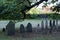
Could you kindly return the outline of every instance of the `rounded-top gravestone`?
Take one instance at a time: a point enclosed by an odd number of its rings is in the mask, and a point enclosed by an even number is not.
[[[21,24],[20,27],[20,33],[25,33],[25,29],[23,24]]]
[[[7,24],[6,29],[6,31],[8,36],[11,36],[15,34],[15,24],[11,21]]]
[[[27,32],[32,32],[32,24],[30,23],[28,23],[26,29]]]

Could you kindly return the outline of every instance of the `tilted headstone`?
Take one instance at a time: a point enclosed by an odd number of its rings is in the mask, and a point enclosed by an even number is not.
[[[25,33],[25,29],[23,24],[21,24],[20,27],[20,33]]]
[[[27,32],[32,32],[32,24],[30,23],[28,23],[26,29]]]
[[[6,31],[8,36],[11,36],[15,34],[15,24],[11,21],[7,24],[6,29]]]

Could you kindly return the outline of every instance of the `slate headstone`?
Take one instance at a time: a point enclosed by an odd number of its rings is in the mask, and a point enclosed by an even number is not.
[[[48,21],[46,19],[45,24],[45,34],[49,33],[48,32]]]
[[[44,20],[42,20],[41,23],[41,34],[44,34]]]
[[[44,30],[44,21],[42,19],[41,24],[41,29]]]
[[[56,21],[54,19],[53,22],[53,31],[56,31],[56,23],[55,25]]]
[[[53,20],[53,26],[55,26],[55,20]]]
[[[5,28],[3,28],[2,31],[5,32]]]
[[[40,25],[38,24],[36,28],[36,32],[39,33],[40,31]]]
[[[53,27],[52,21],[51,19],[49,23],[50,25],[50,29],[49,33],[52,33]]]
[[[15,34],[15,24],[11,21],[7,24],[6,29],[6,31],[8,36],[11,36]]]
[[[56,19],[56,29],[58,26],[58,19]]]
[[[26,29],[27,32],[32,32],[32,24],[30,23],[28,23]]]
[[[25,29],[23,24],[21,24],[20,27],[20,33],[25,33]]]

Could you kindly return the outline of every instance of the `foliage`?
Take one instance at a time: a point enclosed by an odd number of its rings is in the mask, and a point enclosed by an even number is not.
[[[0,4],[0,19],[6,19],[11,20],[15,20],[19,19],[19,21],[21,17],[23,17],[22,13],[19,11],[24,8],[25,8],[24,4],[19,4],[18,6],[18,2],[15,2],[18,0],[13,1],[15,0],[7,1],[9,0],[6,0],[5,3],[1,3],[5,1],[0,2],[1,6]]]
[[[22,18],[23,19],[24,15],[23,15],[24,13],[21,12],[21,10],[26,10],[24,12],[29,11],[29,9],[31,9],[33,7],[43,2],[43,1],[47,1],[47,0],[42,0],[33,5],[33,6],[30,5],[31,3],[28,1],[27,0],[0,0],[0,20],[20,20]],[[60,10],[58,10],[60,8],[56,7],[57,9],[56,9],[57,11],[60,11]],[[34,14],[35,12],[33,12]],[[34,9],[34,10],[36,10]],[[38,11],[38,10],[36,12]],[[59,5],[58,5],[59,6]],[[55,9],[54,9],[55,10]]]

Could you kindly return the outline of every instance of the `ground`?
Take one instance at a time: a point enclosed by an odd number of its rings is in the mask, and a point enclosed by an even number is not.
[[[45,35],[38,34],[34,34],[30,35],[33,37],[27,37],[15,36],[17,35],[13,36],[8,36],[3,32],[0,31],[0,40],[60,40],[60,33],[56,33]],[[27,35],[26,33],[25,35]],[[28,36],[29,36],[29,35],[28,34]]]

